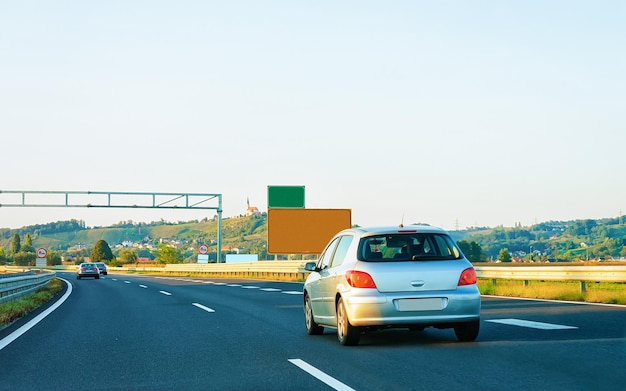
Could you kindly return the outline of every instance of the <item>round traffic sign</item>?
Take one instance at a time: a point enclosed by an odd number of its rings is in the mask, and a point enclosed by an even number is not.
[[[45,258],[47,254],[47,250],[44,248],[38,248],[36,252],[37,257],[40,258]]]
[[[207,245],[205,244],[201,244],[198,249],[199,253],[205,255],[203,254],[207,254],[209,249]]]

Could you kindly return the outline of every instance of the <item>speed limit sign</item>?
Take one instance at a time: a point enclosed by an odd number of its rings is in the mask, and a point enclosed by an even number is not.
[[[198,249],[198,252],[203,255],[208,253],[208,246],[205,244],[201,244]]]
[[[45,258],[47,254],[47,250],[44,248],[38,248],[36,252],[37,257],[40,258]]]

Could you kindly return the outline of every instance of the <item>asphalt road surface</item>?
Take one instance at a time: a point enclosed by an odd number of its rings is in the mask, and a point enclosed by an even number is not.
[[[75,279],[72,273],[58,273],[72,285],[47,316],[33,314],[0,331],[0,390],[405,390],[626,390],[626,307],[593,305],[484,297],[480,335],[474,343],[459,343],[451,330],[428,329],[424,331],[388,330],[364,335],[357,347],[344,347],[337,342],[335,330],[327,329],[323,336],[308,336],[305,330],[302,306],[302,283],[137,276],[110,274],[99,279]]]

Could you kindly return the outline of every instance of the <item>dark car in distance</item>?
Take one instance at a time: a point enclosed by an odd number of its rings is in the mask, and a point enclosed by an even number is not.
[[[99,273],[102,275],[106,275],[108,274],[106,264],[102,262],[96,262],[95,264],[99,270]]]

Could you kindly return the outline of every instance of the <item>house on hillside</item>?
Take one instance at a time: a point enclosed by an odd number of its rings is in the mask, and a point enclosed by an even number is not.
[[[247,207],[246,211],[245,216],[261,216],[261,212],[259,210],[256,206],[252,206],[250,205],[249,196],[247,199]]]

